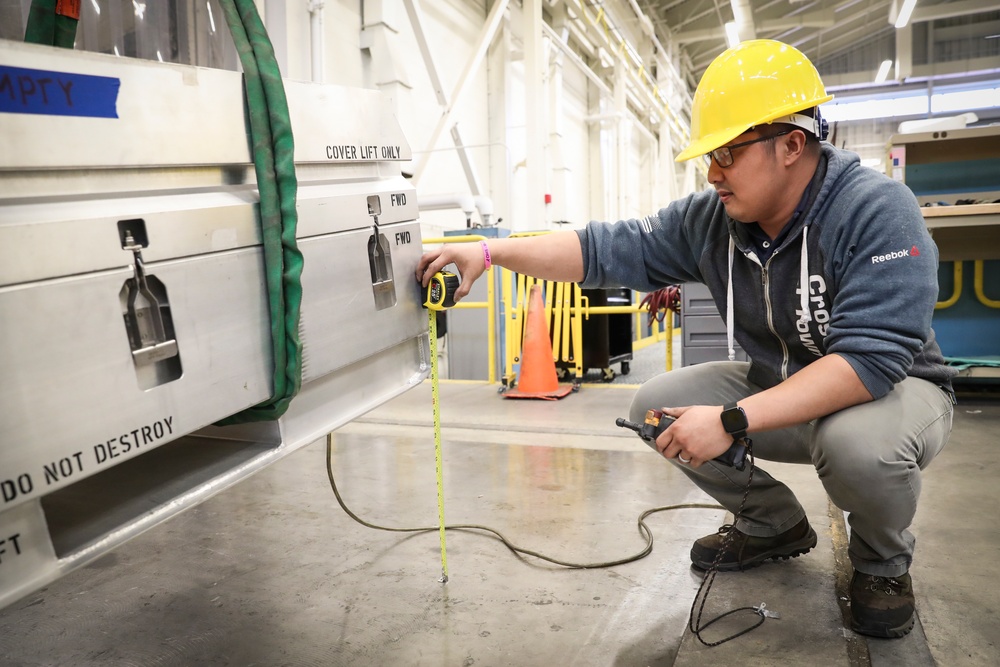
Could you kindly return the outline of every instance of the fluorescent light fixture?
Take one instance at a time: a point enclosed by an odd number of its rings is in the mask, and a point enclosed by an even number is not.
[[[896,29],[902,29],[908,24],[916,4],[916,0],[904,0],[904,2],[897,17],[897,19],[894,25]]]
[[[979,109],[1000,108],[1000,87],[989,86],[981,89],[933,94],[929,97],[925,94],[849,102],[823,104],[822,115],[830,122],[882,119],[909,116],[923,116],[946,113],[953,114]]]
[[[839,104],[823,105],[822,114],[829,122],[850,121],[869,119],[891,118],[896,116],[925,115],[929,112],[929,101],[926,95],[919,95],[909,97],[849,102]]]
[[[935,94],[931,95],[931,113],[960,112],[974,109],[993,108],[1000,108],[1000,87],[950,93]]]
[[[735,22],[726,22],[725,27],[728,45],[731,49],[736,46],[741,42],[738,32],[737,26]]]
[[[882,62],[875,78],[874,83],[879,84],[884,83],[893,64],[892,59],[887,59]]]

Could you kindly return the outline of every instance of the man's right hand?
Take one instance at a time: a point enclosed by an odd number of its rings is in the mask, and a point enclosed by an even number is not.
[[[522,238],[491,239],[488,244],[494,266],[501,266],[511,271],[541,279],[562,282],[580,282],[584,277],[582,251],[579,235],[573,231],[560,231],[549,234],[535,235]],[[423,255],[418,263],[415,278],[425,287],[433,275],[448,265],[454,263],[460,276],[460,286],[455,293],[456,302],[467,295],[473,284],[485,272],[485,257],[481,242],[450,242]]]
[[[460,279],[460,285],[453,295],[457,303],[468,294],[473,284],[485,272],[485,258],[483,248],[479,242],[465,242],[463,243],[448,243],[426,253],[419,260],[416,271],[416,279],[422,286],[426,287],[432,276],[448,265],[454,263],[457,268]]]

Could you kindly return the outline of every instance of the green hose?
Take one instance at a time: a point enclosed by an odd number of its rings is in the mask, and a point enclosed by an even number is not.
[[[221,421],[221,425],[278,419],[286,411],[292,398],[300,390],[302,349],[299,334],[303,259],[296,240],[296,195],[297,185],[294,162],[294,145],[284,88],[272,46],[253,0],[219,0],[230,29],[243,67],[252,145],[260,201],[259,206],[267,289],[269,301],[274,368],[272,397],[267,401]]]

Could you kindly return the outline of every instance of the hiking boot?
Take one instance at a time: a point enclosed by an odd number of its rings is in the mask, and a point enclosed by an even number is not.
[[[807,553],[817,544],[817,537],[805,517],[790,529],[778,535],[770,537],[754,537],[743,533],[730,524],[725,524],[715,533],[698,539],[691,548],[691,560],[695,567],[704,570],[710,570],[720,551],[725,547],[717,565],[718,571],[738,571],[755,567],[770,559],[787,559]]]
[[[915,602],[909,573],[894,577],[885,577],[870,575],[855,571],[850,586],[852,629],[861,634],[883,638],[895,638],[902,637],[910,632],[915,622]]]

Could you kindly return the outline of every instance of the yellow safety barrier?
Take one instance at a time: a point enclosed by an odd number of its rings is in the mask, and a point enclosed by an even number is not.
[[[937,302],[935,305],[935,310],[939,310],[951,307],[960,299],[963,287],[963,261],[954,261],[953,286],[953,293],[951,297],[944,301]]]
[[[984,264],[983,260],[976,260],[974,263],[974,287],[977,298],[982,304],[990,308],[1000,308],[1000,300],[989,299],[985,294],[984,287]]]
[[[574,302],[579,302],[582,292],[577,284],[540,280],[521,274],[516,274],[503,268],[501,275],[506,351],[503,381],[506,386],[513,386],[515,380],[514,365],[520,362],[521,350],[528,307],[528,296],[532,287],[537,284],[541,287],[544,295],[545,317],[552,342],[553,361],[573,364],[578,378],[582,373],[582,324],[573,307]],[[512,292],[511,283],[517,284]]]
[[[673,313],[668,313],[662,322],[663,329],[661,330],[661,320],[654,319],[650,326],[651,330],[651,336],[642,336],[638,335],[633,344],[633,351],[640,350],[648,346],[665,340],[666,352],[665,371],[672,371],[674,326],[673,325]],[[644,311],[636,310],[636,322],[634,331],[641,332],[645,328],[642,322]],[[636,298],[635,302],[640,303],[642,299]]]
[[[654,322],[651,336],[638,336],[645,328],[640,319],[646,311],[640,310],[638,292],[630,306],[590,306],[589,301],[578,284],[539,280],[503,269],[501,275],[502,310],[504,314],[505,356],[503,383],[512,387],[516,379],[513,366],[519,363],[524,332],[523,325],[527,316],[527,299],[531,287],[536,284],[540,285],[545,295],[545,315],[552,341],[553,361],[568,368],[578,379],[583,377],[583,322],[592,315],[627,314],[636,316],[636,324],[633,330],[637,336],[633,343],[633,351],[664,340],[666,344],[665,370],[672,370],[673,346],[673,316],[665,318],[662,330],[658,321]],[[511,233],[511,238],[542,235],[550,232]]]
[[[632,306],[591,306],[578,284],[539,280],[501,268],[501,287],[500,302],[503,307],[504,319],[503,324],[505,348],[502,382],[509,387],[515,383],[514,365],[519,363],[526,319],[530,288],[537,283],[541,286],[545,295],[545,314],[552,340],[553,361],[568,366],[578,379],[583,376],[583,322],[592,315],[627,314],[635,316],[633,351],[665,340],[666,350],[665,370],[672,370],[674,328],[671,315],[665,318],[662,327],[659,321],[653,321],[651,336],[640,335],[645,329],[642,319],[646,312],[639,307],[641,297],[635,292]],[[487,309],[488,382],[497,383],[496,370],[497,343],[496,338],[497,301],[492,268],[487,271],[487,300],[479,302],[460,301],[453,309]],[[477,242],[491,239],[478,235],[465,235],[422,239],[424,245]],[[512,233],[511,238],[541,235],[549,232]]]
[[[495,291],[492,267],[485,272],[487,287],[487,300],[483,302],[469,302],[463,301],[457,304],[452,308],[461,309],[470,309],[485,308],[487,312],[487,326],[488,332],[487,336],[488,358],[488,383],[496,383],[496,358],[495,354],[496,346],[495,334],[496,322],[495,303],[496,305]],[[431,244],[476,242],[488,240],[485,236],[478,235],[465,235],[461,236],[441,237],[423,239],[422,243],[426,245]]]

